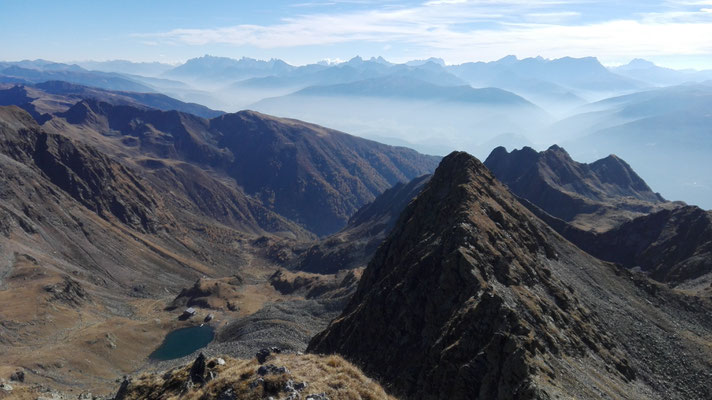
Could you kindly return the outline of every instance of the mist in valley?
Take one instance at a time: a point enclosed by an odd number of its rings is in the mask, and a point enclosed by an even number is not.
[[[432,59],[395,65],[382,58],[356,58],[336,64],[323,63],[294,66],[278,60],[235,59],[204,56],[177,66],[157,63],[101,62],[83,63],[82,67],[44,61],[5,63],[0,71],[4,81],[35,83],[59,79],[109,90],[148,91],[162,93],[188,103],[196,103],[225,113],[248,109],[281,117],[292,118],[324,126],[387,144],[409,147],[426,154],[445,155],[454,150],[466,151],[484,160],[495,146],[503,146],[510,150],[527,146],[541,151],[554,144],[562,145],[577,161],[590,162],[614,154],[624,159],[657,191],[669,200],[680,200],[706,208],[712,208],[712,165],[708,155],[712,149],[712,136],[709,111],[712,107],[712,85],[708,71],[676,71],[636,59],[627,66],[606,68],[593,57],[551,59],[506,57],[497,61],[446,65],[442,60]]]
[[[614,154],[627,161],[652,188],[670,200],[679,200],[706,208],[712,208],[712,177],[706,172],[712,170],[712,135],[709,111],[712,106],[712,85],[704,82],[661,87],[651,84],[634,92],[628,87],[615,91],[568,90],[557,96],[550,92],[509,91],[515,104],[483,100],[471,102],[443,97],[428,98],[429,93],[417,93],[417,87],[407,96],[380,92],[374,95],[335,92],[324,94],[311,94],[313,87],[321,88],[334,86],[279,85],[287,81],[262,77],[239,81],[223,86],[194,81],[188,84],[191,89],[165,88],[181,100],[201,103],[228,112],[249,109],[272,115],[307,121],[387,144],[409,147],[426,154],[445,155],[454,150],[467,151],[483,161],[494,147],[503,146],[510,150],[527,146],[541,151],[554,144],[562,145],[577,161],[590,162]],[[367,86],[363,81],[348,82],[350,87]]]

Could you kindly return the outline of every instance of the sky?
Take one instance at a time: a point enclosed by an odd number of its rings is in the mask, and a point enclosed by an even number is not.
[[[178,63],[207,54],[237,58],[244,56],[261,59],[279,58],[296,65],[325,60],[347,60],[357,55],[367,58],[380,55],[393,62],[439,57],[452,64],[474,61],[490,61],[512,54],[520,58],[540,56],[547,58],[596,56],[606,65],[624,64],[635,58],[644,58],[672,68],[712,69],[712,0],[613,1],[565,0],[398,0],[394,1],[352,0],[232,0],[120,0],[0,0],[0,60],[12,61],[41,58],[60,62],[116,59]]]

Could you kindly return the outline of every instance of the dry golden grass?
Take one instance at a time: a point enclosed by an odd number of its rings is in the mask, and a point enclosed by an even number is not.
[[[338,356],[282,354],[270,357],[265,364],[273,364],[277,366],[284,366],[289,370],[289,374],[263,376],[265,384],[251,389],[250,384],[258,378],[257,371],[260,365],[255,359],[249,360],[227,358],[225,365],[216,365],[208,369],[217,373],[217,378],[209,382],[203,387],[186,388],[185,383],[188,379],[190,365],[175,369],[162,374],[146,374],[135,379],[130,386],[127,400],[152,399],[168,400],[173,399],[200,400],[216,398],[230,387],[239,400],[254,400],[267,398],[271,396],[277,398],[286,397],[287,393],[282,390],[289,379],[295,382],[307,382],[308,386],[301,393],[303,399],[310,394],[326,393],[331,400],[359,400],[396,399],[387,394],[378,383],[364,375],[357,367]],[[215,361],[209,359],[208,366]]]

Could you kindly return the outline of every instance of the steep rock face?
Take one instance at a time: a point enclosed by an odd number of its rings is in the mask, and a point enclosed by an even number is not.
[[[630,218],[648,212],[658,210],[660,205],[666,201],[658,194],[653,192],[625,161],[613,155],[589,164],[577,163],[563,149],[555,145],[540,153],[528,147],[508,153],[505,148],[499,147],[493,150],[484,163],[499,180],[506,184],[513,193],[526,199],[553,216],[575,224],[581,227],[606,229]]]
[[[339,232],[321,240],[301,253],[294,264],[294,268],[299,270],[320,273],[332,273],[344,269],[350,269],[365,266],[396,223],[400,214],[413,198],[417,196],[429,180],[431,175],[425,175],[414,179],[407,184],[399,182],[379,196],[372,202],[361,208],[350,218],[347,226]]]
[[[43,132],[30,116],[17,108],[3,108],[0,119],[4,121],[17,121],[21,129],[15,129],[9,124],[0,122],[0,151],[27,165],[32,165],[43,173],[51,182],[88,208],[106,219],[115,218],[133,228],[142,231],[155,232],[161,224],[169,223],[168,218],[157,200],[159,197],[147,186],[145,182],[125,167],[112,161],[92,148],[82,145],[64,137]]]
[[[88,125],[96,129],[102,135],[124,135],[134,138],[143,153],[165,158],[179,159],[216,166],[226,166],[233,158],[229,152],[216,147],[217,137],[207,133],[207,120],[193,115],[174,111],[161,111],[153,109],[138,108],[134,106],[115,105],[90,99],[81,101],[65,112],[57,114],[71,124],[78,125]]]
[[[191,219],[207,217],[245,233],[259,235],[269,233],[294,239],[313,240],[314,235],[298,224],[270,210],[255,199],[244,194],[239,188],[227,184],[194,164],[181,162],[169,164],[153,159],[145,159],[139,162],[151,171],[146,176],[157,190],[169,194],[165,201],[170,201],[171,207],[177,213]]]
[[[220,172],[229,166],[234,158],[230,150],[217,147],[220,134],[208,131],[208,121],[192,115],[172,111],[168,112],[125,106],[118,106],[92,100],[83,100],[61,115],[69,125],[51,125],[56,119],[45,125],[54,131],[88,143],[142,171],[152,187],[162,193],[165,200],[174,202],[170,206],[176,214],[186,214],[186,218],[204,216],[249,234],[277,233],[296,238],[310,238],[314,235],[297,224],[279,215],[245,193]],[[72,126],[84,129],[73,133]]]
[[[57,324],[73,324],[73,319],[56,310],[46,311],[42,297],[32,292],[39,288],[43,295],[51,295],[48,301],[71,304],[83,309],[110,305],[98,315],[102,320],[125,311],[110,307],[122,296],[146,297],[194,280],[199,276],[223,271],[243,261],[244,250],[231,242],[240,236],[224,228],[220,231],[223,242],[205,239],[213,226],[204,217],[190,226],[183,225],[164,201],[165,196],[132,170],[110,159],[89,146],[61,136],[43,132],[27,113],[15,107],[0,107],[0,253],[3,259],[0,274],[1,292],[6,309],[19,311],[38,308],[37,313],[29,312],[26,322],[57,317]],[[2,336],[12,343],[42,344],[55,331],[33,322],[3,328]],[[24,257],[32,261],[31,273],[22,272]],[[62,276],[72,277],[63,284],[57,285],[55,279]],[[16,349],[4,347],[0,352],[14,353]]]
[[[636,219],[612,231],[602,234],[599,246],[616,246],[619,254],[630,254],[634,248],[633,258],[636,261],[622,260],[628,265],[638,265],[655,279],[661,281],[678,283],[712,273],[712,212],[692,206],[671,210],[666,210]],[[626,239],[641,235],[643,240],[634,240],[634,243],[626,243]],[[603,258],[604,251],[599,251]]]
[[[454,153],[445,158],[420,195],[405,209],[397,224],[366,269],[355,295],[340,317],[310,342],[309,351],[342,354],[381,380],[393,393],[408,398],[528,399],[569,398],[626,398],[657,397],[656,390],[670,398],[702,398],[712,390],[708,384],[691,381],[688,374],[698,374],[684,365],[710,366],[709,344],[700,345],[703,353],[687,355],[684,362],[671,363],[681,350],[659,346],[676,336],[674,347],[695,348],[699,344],[682,338],[664,322],[669,320],[709,332],[711,320],[702,306],[672,311],[638,304],[645,295],[630,281],[649,286],[618,269],[589,257],[556,234],[517,202],[480,162],[465,153]],[[651,304],[680,304],[687,300],[651,299]],[[662,299],[673,294],[656,292]]]
[[[220,145],[231,150],[235,157],[229,173],[247,192],[256,196],[279,213],[293,220],[300,222],[319,235],[331,233],[343,227],[351,214],[394,184],[432,171],[437,163],[438,157],[425,156],[406,148],[392,147],[299,121],[276,118],[253,112],[246,111],[222,116],[210,121],[211,128],[224,134]]]

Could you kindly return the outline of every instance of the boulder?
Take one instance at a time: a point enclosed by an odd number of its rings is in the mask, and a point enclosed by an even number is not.
[[[10,376],[10,380],[13,381],[20,382],[24,382],[25,380],[25,372],[21,370],[17,370],[12,374]]]
[[[273,364],[267,364],[269,365],[264,365],[259,367],[257,371],[257,374],[263,376],[267,375],[271,375],[288,374],[289,370],[284,366],[278,367]]]
[[[202,352],[201,352],[192,365],[190,370],[189,379],[192,383],[204,385],[207,381],[206,378],[206,358]]]
[[[114,396],[114,400],[124,400],[128,392],[128,388],[130,384],[130,380],[125,376],[124,376],[123,380],[118,390],[116,395]]]
[[[306,400],[330,400],[330,398],[325,394],[327,393],[322,393],[318,394],[311,394],[306,397]]]

